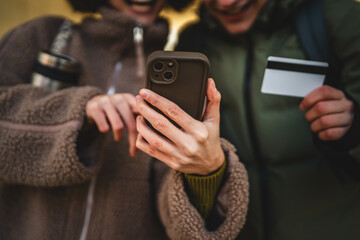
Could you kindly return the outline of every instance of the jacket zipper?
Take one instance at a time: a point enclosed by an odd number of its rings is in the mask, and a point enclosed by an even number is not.
[[[269,218],[268,207],[267,203],[268,197],[269,187],[266,180],[267,180],[266,164],[260,153],[259,145],[258,141],[256,137],[256,129],[255,129],[251,105],[252,105],[251,96],[251,75],[253,70],[254,52],[251,36],[248,36],[248,47],[246,61],[246,68],[244,86],[245,106],[246,116],[248,124],[250,140],[252,146],[254,159],[258,173],[257,175],[260,187],[260,198],[262,203],[261,206],[261,210],[263,221],[263,240],[269,240],[269,228],[267,223]]]
[[[145,60],[143,44],[143,29],[140,25],[133,28],[133,40],[135,47],[135,53],[137,65],[137,69],[136,74],[139,77],[145,77]],[[92,177],[89,187],[87,197],[85,215],[82,229],[80,237],[80,240],[85,240],[87,237],[88,230],[91,217],[95,189],[96,185],[97,177],[96,175]],[[112,94],[116,93],[116,88],[115,90],[116,83],[122,70],[122,63],[119,59],[116,64],[111,79],[111,83],[108,89],[107,94]]]

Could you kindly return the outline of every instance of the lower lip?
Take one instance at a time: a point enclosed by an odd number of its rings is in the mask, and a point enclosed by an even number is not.
[[[236,14],[228,15],[230,14],[219,14],[223,17],[222,18],[228,22],[235,22],[243,19],[247,15],[251,8],[251,4],[250,6],[246,7],[246,9],[245,9],[240,12]]]
[[[154,8],[150,8],[142,9],[138,7],[131,7],[131,11],[132,11],[137,14],[147,14],[152,13],[153,9]]]

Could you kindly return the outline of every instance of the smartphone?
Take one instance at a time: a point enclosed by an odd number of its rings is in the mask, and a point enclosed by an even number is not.
[[[147,88],[168,99],[173,102],[195,119],[201,120],[203,114],[206,106],[206,91],[210,64],[208,59],[204,54],[196,52],[168,51],[155,51],[148,56],[147,61],[147,75],[146,88]],[[177,124],[172,121],[179,128]],[[157,108],[156,110],[161,113]]]

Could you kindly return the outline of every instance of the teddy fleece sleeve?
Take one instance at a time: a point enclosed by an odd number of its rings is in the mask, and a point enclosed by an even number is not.
[[[224,183],[218,194],[212,215],[221,220],[219,224],[206,222],[192,204],[185,190],[183,174],[173,170],[169,171],[162,181],[163,183],[158,194],[158,207],[161,220],[164,225],[168,235],[172,239],[235,239],[242,228],[245,222],[248,207],[249,195],[248,191],[249,187],[247,172],[235,153],[235,149],[227,140],[222,139],[222,147],[226,155],[228,162],[227,169],[224,178]],[[213,225],[217,225],[215,229],[209,230],[208,224]]]
[[[35,186],[59,186],[82,182],[90,178],[94,173],[96,164],[92,165],[86,164],[80,159],[78,153],[83,151],[82,146],[78,146],[78,140],[82,138],[80,133],[85,117],[85,104],[92,97],[102,92],[98,89],[90,86],[80,87],[74,87],[54,92],[45,89],[33,87],[29,82],[32,68],[38,51],[47,49],[55,35],[58,28],[63,20],[56,18],[42,18],[30,22],[14,30],[5,36],[0,45],[0,179],[11,184],[23,184]],[[83,145],[92,145],[88,143]]]

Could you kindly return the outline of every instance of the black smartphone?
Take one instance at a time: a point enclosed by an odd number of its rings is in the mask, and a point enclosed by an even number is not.
[[[151,90],[173,102],[195,119],[201,120],[206,104],[206,91],[210,64],[208,59],[204,54],[196,52],[168,51],[155,51],[148,56],[147,61],[147,78],[146,87]],[[177,124],[172,121],[170,121],[178,127],[180,127]],[[154,108],[155,109],[161,113],[158,109]]]

